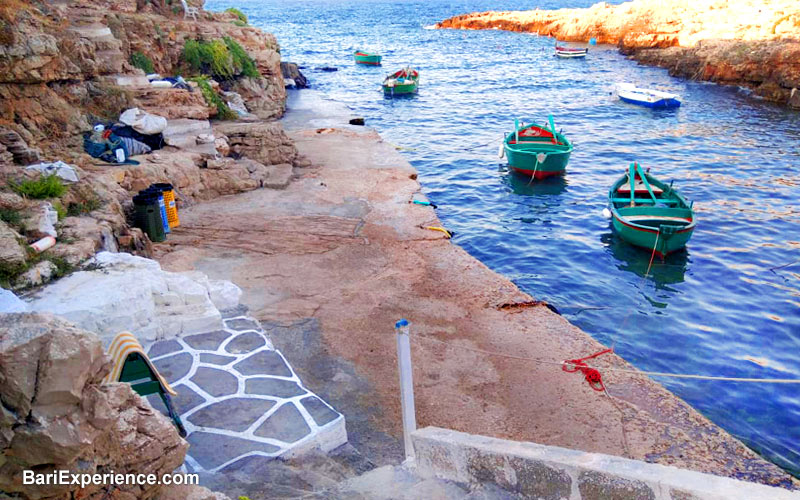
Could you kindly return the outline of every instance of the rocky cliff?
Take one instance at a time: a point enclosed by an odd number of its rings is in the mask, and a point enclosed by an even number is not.
[[[56,499],[80,498],[87,499],[125,499],[163,497],[168,498],[188,498],[191,493],[180,488],[178,497],[156,485],[91,486],[81,489],[79,485],[23,485],[23,470],[33,470],[41,474],[65,469],[73,473],[138,473],[163,475],[172,472],[182,464],[188,445],[178,434],[171,422],[136,394],[128,384],[100,384],[110,368],[110,362],[96,336],[54,316],[24,313],[0,315],[0,497]],[[200,489],[196,498],[214,498],[209,491]]]
[[[57,2],[10,0],[0,3],[0,286],[29,288],[59,277],[98,251],[126,251],[150,256],[150,240],[131,224],[131,195],[157,181],[175,185],[179,208],[197,201],[264,187],[282,188],[290,181],[293,164],[302,161],[280,125],[272,121],[283,114],[286,95],[281,71],[279,47],[274,36],[248,26],[233,14],[204,11],[200,0],[188,1],[198,14],[189,17],[176,0],[68,0]],[[83,152],[83,137],[96,122],[115,123],[123,110],[133,107],[168,118],[164,149],[137,158],[139,165],[110,165]],[[33,196],[14,187],[40,178],[40,173],[22,168],[31,163],[62,160],[72,166],[79,180],[54,193]],[[166,76],[201,76],[208,84],[189,82],[187,88],[163,88],[150,84],[143,69]],[[54,248],[43,254],[34,254],[26,246],[49,233],[59,241]],[[186,52],[189,43],[202,44],[203,55],[213,59],[193,66]],[[240,65],[243,60],[253,63],[247,72]],[[235,105],[244,115],[229,110],[228,104]]]
[[[571,9],[473,13],[454,17],[437,24],[437,28],[478,29],[500,29],[512,31],[531,32],[565,41],[587,42],[594,37],[599,44],[617,44],[622,52],[643,63],[666,67],[672,75],[750,87],[767,99],[800,108],[800,95],[796,90],[800,85],[800,4],[793,0],[746,0],[731,2],[724,0],[635,0],[617,5],[602,2],[585,9]]]

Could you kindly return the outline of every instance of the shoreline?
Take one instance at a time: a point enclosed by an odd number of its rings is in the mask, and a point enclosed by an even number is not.
[[[665,68],[672,76],[749,88],[757,95],[769,101],[783,104],[794,109],[800,109],[800,49],[800,8],[784,0],[756,0],[745,4],[718,8],[709,2],[691,5],[679,2],[657,2],[653,0],[635,0],[612,6],[602,2],[587,8],[548,10],[474,12],[452,17],[436,24],[435,29],[486,30],[490,29],[534,33],[563,41],[589,43],[592,38],[599,44],[616,45],[621,53],[641,64]]]
[[[604,372],[609,396],[591,390],[581,375],[561,372],[561,368],[481,355],[474,349],[558,362],[591,354],[605,347],[437,233],[417,226],[441,224],[433,209],[407,203],[421,188],[414,168],[372,129],[350,126],[334,112],[321,117],[305,110],[301,120],[295,120],[291,105],[284,122],[300,153],[310,159],[312,167],[295,168],[294,180],[284,191],[258,190],[195,205],[182,212],[183,228],[174,233],[167,245],[156,245],[156,258],[169,270],[201,270],[214,279],[230,279],[245,291],[241,301],[271,330],[276,345],[285,352],[309,386],[345,415],[352,444],[378,465],[398,461],[400,428],[396,366],[391,325],[402,316],[412,321],[412,332],[435,340],[414,339],[412,350],[419,426],[436,425],[472,433],[611,454],[786,487],[797,484],[788,474],[754,453],[659,384],[644,376]],[[615,354],[598,358],[598,367],[633,368]]]

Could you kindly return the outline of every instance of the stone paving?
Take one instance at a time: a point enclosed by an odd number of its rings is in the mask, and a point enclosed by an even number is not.
[[[200,472],[216,472],[252,457],[272,458],[292,455],[314,447],[329,451],[347,442],[344,417],[314,394],[307,390],[280,351],[276,350],[258,322],[237,310],[223,317],[224,329],[155,342],[148,347],[148,354],[156,367],[179,395],[172,398],[176,411],[180,414],[188,434],[187,439],[191,446],[186,458],[187,470]],[[148,398],[153,406],[166,412],[160,397],[153,395]]]

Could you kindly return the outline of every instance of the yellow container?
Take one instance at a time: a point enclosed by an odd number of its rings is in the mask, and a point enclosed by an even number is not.
[[[159,183],[152,185],[162,191],[165,205],[168,224],[171,229],[180,225],[180,224],[173,186],[168,183]]]

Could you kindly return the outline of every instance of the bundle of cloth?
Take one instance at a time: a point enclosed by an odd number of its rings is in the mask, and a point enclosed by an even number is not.
[[[143,111],[134,107],[123,112],[116,123],[96,123],[93,132],[84,135],[84,149],[92,156],[110,163],[125,164],[139,164],[134,160],[130,159],[130,157],[149,153],[164,146],[163,131],[167,125],[166,118]]]

